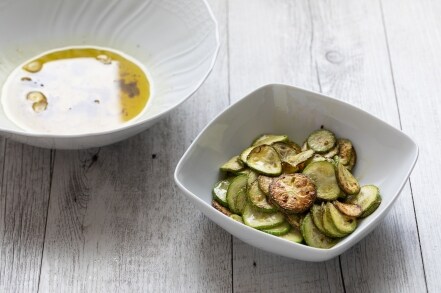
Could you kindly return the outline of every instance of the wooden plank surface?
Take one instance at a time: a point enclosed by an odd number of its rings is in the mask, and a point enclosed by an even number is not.
[[[50,187],[51,163],[51,151],[32,147],[1,139],[0,150],[3,154],[0,162],[2,167],[0,202],[0,292],[36,292],[38,287],[43,247]]]
[[[54,173],[40,285],[40,292],[222,292],[231,291],[231,236],[207,219],[187,201],[177,189],[173,180],[174,169],[180,157],[196,135],[211,118],[228,104],[228,89],[226,35],[226,3],[222,1],[210,1],[221,26],[222,46],[216,66],[210,77],[197,94],[166,119],[140,135],[115,145],[99,149],[76,152],[56,151]]]
[[[426,275],[428,292],[441,292],[441,283],[439,279],[441,252],[441,228],[439,224],[441,217],[439,209],[439,195],[436,189],[436,185],[441,179],[441,171],[438,158],[440,154],[439,144],[441,136],[440,119],[441,100],[439,96],[441,91],[441,59],[440,55],[441,49],[441,1],[406,1],[383,0],[383,5],[385,24],[389,45],[393,73],[402,122],[403,130],[411,135],[416,140],[419,147],[419,160],[411,176],[411,182],[422,252]]]

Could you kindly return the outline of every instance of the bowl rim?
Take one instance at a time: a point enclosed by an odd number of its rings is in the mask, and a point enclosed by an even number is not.
[[[47,139],[70,138],[74,139],[77,138],[86,138],[112,134],[114,133],[126,131],[128,129],[136,127],[148,122],[156,120],[164,116],[182,104],[195,94],[196,92],[206,80],[212,71],[216,62],[220,48],[220,35],[218,22],[207,0],[201,0],[205,6],[214,27],[216,46],[214,53],[211,57],[211,61],[208,69],[195,85],[191,89],[189,94],[184,97],[176,104],[169,108],[150,117],[136,121],[108,130],[97,132],[89,132],[81,134],[51,134],[36,132],[28,132],[24,131],[7,129],[0,127],[0,132],[26,137]]]
[[[289,242],[296,246],[300,246],[310,252],[319,254],[323,256],[328,255],[334,257],[343,253],[348,249],[363,239],[370,233],[369,228],[374,225],[384,217],[389,211],[391,207],[401,193],[414,168],[419,156],[419,148],[415,141],[408,135],[401,130],[391,125],[379,118],[349,103],[327,95],[311,90],[287,84],[279,83],[269,83],[261,86],[256,89],[249,92],[239,99],[227,107],[218,114],[201,130],[181,157],[175,169],[174,176],[174,181],[183,192],[190,196],[200,204],[205,205],[213,210],[216,210],[211,206],[185,187],[183,183],[178,178],[184,163],[189,154],[195,147],[200,138],[207,130],[211,126],[222,116],[238,104],[244,102],[252,97],[257,92],[267,88],[278,87],[282,87],[307,93],[311,93],[323,99],[324,98],[332,100],[332,101],[349,107],[353,110],[362,113],[370,118],[378,121],[385,127],[393,131],[398,132],[409,140],[415,151],[410,154],[412,162],[406,174],[400,182],[397,192],[392,196],[390,201],[386,204],[382,213],[376,215],[365,229],[366,234],[358,238],[353,238],[346,242],[340,242],[328,249],[317,248],[302,244],[296,243],[277,237],[271,237],[270,239],[277,241],[276,239]],[[231,219],[231,223],[243,226],[244,225]],[[262,236],[273,236],[265,233],[258,234]],[[255,229],[247,226],[251,231],[260,232]]]

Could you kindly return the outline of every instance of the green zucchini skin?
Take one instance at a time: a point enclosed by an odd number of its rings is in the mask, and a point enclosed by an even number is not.
[[[227,201],[226,196],[227,198],[227,191],[229,186],[231,182],[231,179],[225,179],[216,183],[212,191],[213,197],[222,205],[228,208],[229,207]]]
[[[327,206],[330,217],[335,227],[338,231],[339,232],[343,234],[349,234],[353,232],[356,228],[357,226],[357,221],[355,217],[350,217],[343,214],[331,203],[327,202]]]
[[[372,214],[380,205],[382,200],[378,186],[372,185],[363,186],[358,194],[349,198],[347,202],[352,204],[356,204],[360,206],[362,210],[362,214],[361,214],[360,218],[364,218]]]
[[[326,230],[326,235],[327,235],[334,238],[340,238],[344,237],[348,234],[347,233],[343,233],[337,229],[332,218],[328,204],[330,204],[331,203],[327,203],[324,208],[323,215],[323,227],[325,232]]]
[[[332,247],[339,242],[337,241],[339,240],[328,237],[320,232],[320,231],[315,225],[310,214],[308,213],[302,222],[301,228],[301,232],[304,239],[307,245],[317,248],[328,249]]]
[[[303,242],[303,238],[302,234],[299,229],[292,228],[288,233],[280,236],[279,237],[295,243],[301,243]]]
[[[220,167],[220,170],[226,172],[236,173],[244,169],[245,167],[244,163],[243,163],[239,157],[240,156],[234,156]]]
[[[286,222],[282,222],[282,223],[272,228],[266,229],[262,229],[261,231],[269,234],[277,236],[281,236],[286,234],[291,230],[291,226]]]
[[[315,225],[320,232],[326,235],[327,233],[324,228],[323,225],[323,211],[324,213],[323,205],[314,204],[310,212],[312,219]]]
[[[241,223],[244,224],[243,220],[241,216],[236,214],[231,214],[229,217],[236,221]]]
[[[226,198],[228,205],[229,209],[234,213],[239,214],[241,214],[241,212],[236,205],[238,196],[243,197],[243,193],[246,199],[246,192],[248,176],[244,175],[240,175],[232,179],[232,180],[228,188]]]
[[[279,212],[271,213],[265,213],[260,211],[255,208],[250,204],[246,204],[242,217],[245,224],[246,225],[260,230],[265,229],[269,229],[275,227],[279,225],[285,221],[283,214]]]

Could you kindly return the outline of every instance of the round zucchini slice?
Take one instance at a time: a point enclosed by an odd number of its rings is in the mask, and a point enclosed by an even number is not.
[[[331,131],[323,129],[319,129],[311,133],[308,138],[307,141],[308,146],[313,150],[319,153],[325,153],[329,151],[334,147],[336,143],[336,139],[334,134]]]
[[[371,185],[368,185],[361,187],[360,193],[348,199],[348,203],[355,204],[359,205],[363,211],[360,217],[363,218],[368,216],[374,212],[378,207],[381,203],[382,199],[378,187]]]
[[[305,167],[302,164],[309,160],[314,155],[314,151],[312,150],[306,150],[306,151],[296,154],[297,155],[288,156],[283,159],[283,163],[287,164],[292,168],[293,172],[289,172],[289,173],[293,173]]]
[[[252,169],[260,173],[271,176],[276,176],[280,175],[282,171],[282,167],[280,159],[277,153],[274,148],[268,145],[261,145],[252,149],[247,158],[247,165]]]
[[[241,197],[245,196],[246,200],[247,182],[248,176],[244,175],[240,175],[234,178],[233,178],[229,186],[227,191],[226,200],[231,211],[239,215],[240,211],[236,205],[238,197],[240,196]]]
[[[351,159],[350,159],[348,164],[344,166],[349,170],[350,172],[354,167],[356,163],[357,157],[357,156],[356,152],[354,148],[352,148],[352,150]]]
[[[285,174],[277,178],[271,183],[269,196],[272,202],[273,202],[284,210],[293,213],[301,213],[308,210],[312,205],[316,198],[316,189],[314,183],[307,176],[297,173],[293,174]]]
[[[302,235],[307,245],[318,248],[328,249],[332,247],[339,242],[337,239],[330,238],[325,235],[318,230],[314,223],[310,214],[309,214],[303,219],[301,229]]]
[[[277,142],[284,142],[288,141],[288,136],[286,135],[280,135],[268,134],[264,134],[255,140],[252,144],[253,147],[257,146],[267,144],[265,145],[270,145]]]
[[[247,158],[249,154],[254,148],[255,147],[250,147],[246,149],[240,154],[240,158],[242,162],[246,164],[247,162]]]
[[[323,228],[326,232],[325,234],[331,237],[337,238],[341,238],[346,236],[348,234],[340,232],[335,225],[330,212],[329,206],[327,206],[331,203],[328,203],[324,206],[323,211]]]
[[[287,222],[283,222],[275,227],[267,229],[262,229],[261,231],[272,235],[279,236],[287,234],[291,229],[291,227]]]
[[[336,200],[340,194],[340,189],[337,182],[335,175],[334,167],[332,163],[324,161],[310,163],[303,171],[303,174],[309,177],[314,183],[317,189],[317,198],[324,200]]]
[[[298,152],[286,142],[276,142],[271,145],[276,151],[278,154],[281,160],[283,161],[285,157],[292,156],[296,155]]]
[[[346,167],[345,168],[343,164],[342,165],[341,160],[337,163],[337,175],[338,183],[341,189],[347,194],[351,195],[356,194],[360,192],[360,186],[357,180]]]
[[[343,165],[347,165],[350,161],[352,154],[352,152],[353,146],[351,141],[347,139],[339,139],[337,140],[338,150],[338,156],[340,157],[340,161]]]
[[[254,181],[248,190],[248,198],[251,204],[256,208],[263,212],[269,212],[269,213],[278,211],[277,210],[277,208],[272,205],[268,202],[264,193],[259,189],[258,182]]]
[[[214,199],[224,206],[227,207],[228,207],[227,198],[226,200],[227,195],[227,191],[231,181],[230,179],[225,179],[216,183],[214,187],[212,192]]]
[[[327,204],[327,208],[332,221],[334,225],[338,231],[344,234],[349,234],[353,232],[356,228],[357,226],[357,221],[355,217],[350,217],[340,212],[333,204],[328,202]]]
[[[324,228],[323,227],[323,217],[324,207],[322,203],[322,205],[314,204],[311,209],[311,211],[310,213],[313,221],[315,225],[322,233],[326,234],[326,232]]]
[[[230,210],[229,210],[225,207],[223,206],[215,200],[212,201],[212,206],[217,210],[227,216],[230,216],[232,214]]]
[[[336,208],[342,213],[348,216],[353,217],[360,217],[362,213],[362,210],[360,206],[356,204],[342,203],[338,201],[334,201],[333,203]]]
[[[243,224],[244,223],[242,217],[239,215],[235,214],[231,214],[229,217],[236,221],[237,221]]]
[[[299,229],[292,228],[288,233],[281,236],[279,236],[279,237],[292,242],[297,243],[302,243],[303,239],[303,237]]]
[[[285,221],[283,214],[279,212],[271,213],[266,213],[262,212],[255,208],[250,204],[246,204],[243,214],[243,220],[246,225],[260,230],[263,229],[267,229],[275,227],[279,225]]]
[[[239,156],[235,156],[221,166],[220,169],[221,171],[228,172],[236,173],[244,169],[244,167],[245,167],[243,163],[240,159]]]
[[[273,178],[271,177],[266,176],[262,175],[259,175],[257,181],[258,181],[258,185],[261,191],[266,195],[270,194],[269,193],[269,189],[271,182],[272,184]]]

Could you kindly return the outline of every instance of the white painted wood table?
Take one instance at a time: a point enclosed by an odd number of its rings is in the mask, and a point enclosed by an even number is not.
[[[441,66],[441,1],[427,0],[271,0],[210,0],[211,5],[219,22],[222,45],[215,68],[200,90],[167,118],[142,134],[112,146],[82,151],[50,151],[26,146],[4,139],[0,139],[0,186],[0,292],[441,292],[441,228],[440,195],[436,184],[441,182],[440,154]],[[322,92],[351,103],[402,129],[416,140],[420,147],[420,157],[416,167],[392,211],[375,231],[343,255],[325,263],[309,263],[282,258],[254,248],[236,239],[211,222],[186,201],[173,182],[172,175],[179,158],[203,126],[225,107],[259,86],[271,82],[282,82]]]

